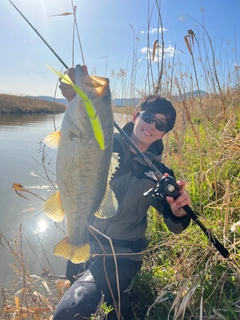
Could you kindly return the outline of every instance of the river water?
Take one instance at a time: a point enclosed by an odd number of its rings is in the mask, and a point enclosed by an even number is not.
[[[64,275],[66,268],[66,260],[53,254],[53,249],[56,243],[64,237],[64,231],[67,227],[63,224],[56,224],[43,214],[42,207],[45,199],[55,192],[55,163],[57,150],[44,147],[42,141],[46,135],[55,130],[60,128],[63,116],[63,113],[54,117],[51,115],[0,115],[0,230],[1,234],[0,239],[0,284],[6,287],[10,286],[17,276],[17,270],[22,269],[19,254],[21,251],[24,255],[25,266],[27,273],[41,276],[44,269],[52,275]],[[19,196],[11,186],[15,183],[20,184],[26,189],[34,194],[21,192]],[[121,114],[115,114],[115,120],[121,126],[127,121],[126,117]]]
[[[47,148],[47,146],[44,150],[42,141],[45,136],[54,130],[55,126],[59,129],[64,114],[55,116],[49,115],[0,115],[0,229],[1,235],[0,242],[0,284],[8,287],[16,276],[16,270],[21,270],[18,252],[23,252],[24,256],[26,269],[29,274],[41,275],[44,269],[53,274],[59,275],[65,273],[66,263],[62,258],[54,256],[52,252],[54,246],[64,235],[63,231],[64,226],[55,224],[48,218],[44,214],[41,209],[45,199],[54,193],[56,150]],[[12,187],[13,183],[18,183],[34,194],[22,192],[21,196],[16,193]],[[12,266],[16,265],[16,269]]]

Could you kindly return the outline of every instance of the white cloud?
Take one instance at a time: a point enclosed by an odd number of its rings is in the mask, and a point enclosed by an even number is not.
[[[144,34],[145,34],[145,30],[144,32],[143,30],[139,33]]]
[[[146,47],[143,48],[139,51],[146,56],[145,58],[146,60],[151,59],[152,55],[152,53],[153,49]]]
[[[179,16],[178,20],[183,22],[186,21],[186,16],[184,15],[180,15],[182,16]]]
[[[169,44],[167,48],[165,48],[165,52],[167,56],[172,57],[173,57],[176,52],[174,47],[170,45]]]
[[[149,31],[150,34],[160,33],[168,31],[166,28],[150,28]]]
[[[145,47],[141,49],[140,52],[145,54],[146,53],[150,51],[151,53],[152,51],[152,49],[147,47]]]
[[[174,56],[174,54],[177,54],[177,52],[173,46],[169,45],[168,46],[164,48],[164,58],[168,57],[170,58]],[[153,48],[144,47],[139,51],[143,54],[146,55],[145,59],[152,59]],[[154,57],[154,61],[157,62],[161,60],[162,56],[162,47],[158,45],[155,51]]]

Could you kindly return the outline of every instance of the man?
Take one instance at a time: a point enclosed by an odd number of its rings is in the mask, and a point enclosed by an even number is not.
[[[148,247],[144,236],[147,226],[147,212],[150,205],[155,207],[163,216],[168,229],[175,233],[181,233],[190,224],[190,218],[182,208],[186,205],[190,205],[190,196],[184,191],[185,182],[181,180],[176,181],[180,188],[180,196],[175,200],[169,196],[164,199],[156,198],[150,204],[151,198],[142,195],[151,188],[156,188],[157,180],[152,170],[126,141],[122,139],[121,133],[117,133],[114,137],[113,151],[118,153],[120,158],[120,165],[110,183],[111,188],[114,192],[118,202],[118,209],[116,215],[109,219],[101,219],[93,218],[90,225],[98,231],[90,239],[92,257],[89,261],[87,269],[79,279],[73,282],[73,276],[80,267],[69,262],[67,270],[67,276],[73,283],[57,306],[54,316],[54,320],[69,319],[88,319],[96,310],[103,297],[105,302],[113,307],[114,311],[110,312],[108,319],[125,319],[123,307],[120,303],[124,296],[123,292],[127,289],[134,276],[141,268],[143,257],[143,251]],[[152,95],[141,100],[133,115],[133,120],[125,125],[123,129],[137,146],[149,159],[160,172],[173,176],[173,172],[161,162],[161,156],[163,149],[162,139],[166,133],[173,129],[176,117],[176,112],[170,101],[159,96]],[[74,97],[75,93],[71,87],[61,82],[59,87],[69,102]],[[75,69],[71,68],[66,71],[71,79],[75,81]]]

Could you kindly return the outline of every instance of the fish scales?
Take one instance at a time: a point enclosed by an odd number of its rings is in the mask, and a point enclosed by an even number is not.
[[[108,178],[112,154],[113,132],[114,127],[112,110],[111,105],[111,96],[108,79],[97,77],[92,78],[85,75],[81,67],[77,65],[76,70],[76,84],[88,95],[96,109],[100,120],[104,136],[105,149],[101,150],[95,137],[88,117],[84,107],[84,103],[77,94],[69,104],[64,115],[61,127],[59,145],[57,154],[56,169],[56,180],[58,188],[58,202],[53,195],[54,200],[60,207],[56,212],[62,211],[65,214],[67,223],[67,235],[61,242],[57,244],[54,250],[55,254],[62,256],[76,263],[83,262],[89,258],[89,247],[87,235],[88,231],[88,221],[91,216],[96,213],[105,195],[107,186],[108,186],[108,192],[112,192],[108,184],[109,176]],[[46,214],[56,221],[61,221],[57,218],[53,209],[49,210],[53,199],[49,198],[44,206],[44,210]],[[110,206],[111,210],[102,218],[110,217],[116,213],[114,194],[112,194],[113,202]],[[110,172],[114,172],[114,168],[111,168]],[[100,83],[98,88],[98,79]]]

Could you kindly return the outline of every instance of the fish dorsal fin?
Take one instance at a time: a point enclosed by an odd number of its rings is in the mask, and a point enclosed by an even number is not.
[[[112,156],[108,175],[106,191],[102,201],[95,215],[98,218],[104,219],[109,218],[115,215],[117,211],[118,207],[118,202],[113,191],[110,186],[110,182],[114,173],[115,173],[116,169],[119,165],[119,157],[117,153],[113,153]]]
[[[107,183],[109,184],[113,176],[113,175],[116,171],[116,170],[119,166],[119,154],[117,153],[112,153],[112,155],[109,168]]]
[[[51,148],[58,148],[60,141],[61,134],[60,131],[55,131],[51,133],[44,138],[44,140],[43,140],[46,145]]]
[[[56,222],[61,222],[64,218],[65,214],[62,208],[60,196],[59,191],[57,191],[57,192],[48,198],[43,205],[43,210],[47,216]]]

